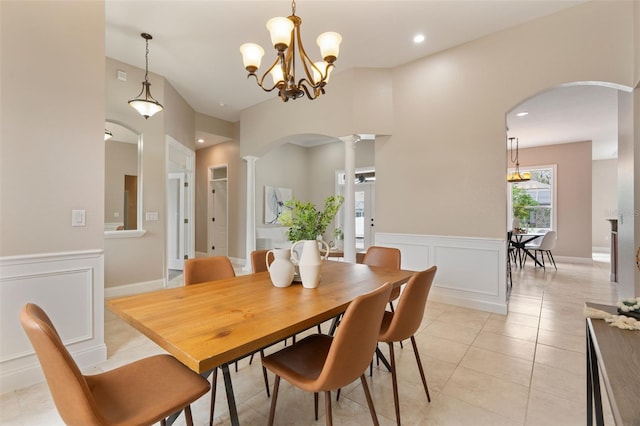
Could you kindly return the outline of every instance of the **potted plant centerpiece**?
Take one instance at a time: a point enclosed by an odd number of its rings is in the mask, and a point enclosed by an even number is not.
[[[344,200],[341,195],[326,197],[323,211],[318,211],[312,202],[305,202],[292,198],[284,203],[284,210],[278,221],[284,226],[288,227],[287,234],[288,239],[292,242],[291,255],[294,261],[297,262],[303,286],[307,288],[316,288],[319,282],[322,258],[317,244],[324,244],[326,251],[325,259],[329,251],[328,245],[322,240],[318,240],[318,236],[323,236],[328,226],[334,219]],[[295,248],[302,243],[302,253],[299,257]]]

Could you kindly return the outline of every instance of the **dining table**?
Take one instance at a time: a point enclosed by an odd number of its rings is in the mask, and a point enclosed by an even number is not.
[[[525,245],[539,238],[544,236],[544,234],[538,233],[515,233],[515,232],[511,234],[511,240],[510,242],[516,250],[516,257],[521,268],[523,267],[523,263],[527,256],[534,260],[535,264],[541,267],[543,267],[542,263],[534,256],[527,250],[525,250]]]
[[[232,278],[110,299],[106,301],[106,307],[198,374],[207,375],[216,367],[222,370],[232,426],[240,425],[228,365],[236,360],[335,317],[344,312],[354,298],[371,291],[389,281],[396,288],[407,282],[415,272],[407,270],[394,270],[360,264],[324,260],[321,269],[321,279],[317,288],[309,289],[297,283],[285,288],[274,287],[267,272],[236,276]]]

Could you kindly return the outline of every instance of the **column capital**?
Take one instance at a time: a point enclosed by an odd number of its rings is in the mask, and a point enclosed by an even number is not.
[[[338,138],[346,144],[351,143],[355,144],[356,143],[361,139],[359,135],[353,134],[352,135],[348,135],[340,137]]]
[[[249,155],[245,156],[242,157],[242,158],[249,163],[257,161],[260,157]]]

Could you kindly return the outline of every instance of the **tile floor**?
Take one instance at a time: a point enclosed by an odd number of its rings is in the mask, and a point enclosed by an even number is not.
[[[585,343],[582,310],[584,301],[611,303],[616,301],[616,288],[609,281],[609,263],[597,258],[592,265],[558,263],[558,270],[534,268],[528,264],[523,270],[515,269],[509,315],[500,315],[433,302],[428,303],[423,323],[416,336],[433,400],[428,404],[421,385],[410,345],[397,350],[402,421],[404,425],[585,425]],[[39,384],[1,395],[0,425],[62,425],[45,384]],[[109,360],[86,371],[88,374],[109,369],[148,355],[163,352],[157,346],[108,311],[104,323]],[[245,425],[266,424],[270,401],[265,394],[259,361],[250,365],[246,358],[240,362],[238,372],[232,375],[241,423]],[[324,415],[315,423],[313,419],[313,399],[311,395],[293,388],[282,381],[276,415],[276,425],[324,424]],[[371,424],[361,384],[355,383],[343,389],[340,401],[333,404],[334,423],[338,425]],[[370,385],[381,425],[395,424],[390,373],[376,366]],[[219,379],[215,424],[228,424],[229,420],[224,389]],[[209,394],[192,405],[195,425],[208,424]],[[605,405],[605,421],[612,419]],[[182,415],[175,424],[185,424]]]

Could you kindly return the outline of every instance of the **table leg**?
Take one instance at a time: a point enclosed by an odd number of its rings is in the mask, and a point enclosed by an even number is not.
[[[588,397],[587,416],[588,425],[593,425],[593,415],[592,411],[595,407],[595,420],[597,426],[603,426],[604,424],[602,406],[602,398],[599,380],[599,372],[595,348],[588,327],[587,330],[587,373],[587,389],[591,388],[592,391]]]
[[[535,264],[539,266],[544,268],[544,265],[537,260],[537,258],[530,254],[532,253],[528,252],[530,251],[524,250],[525,255],[530,257],[530,258],[534,260]]]
[[[231,423],[234,426],[239,426],[239,422],[237,410],[229,369],[228,364],[224,363],[219,367],[222,369],[226,393],[228,404]]]

